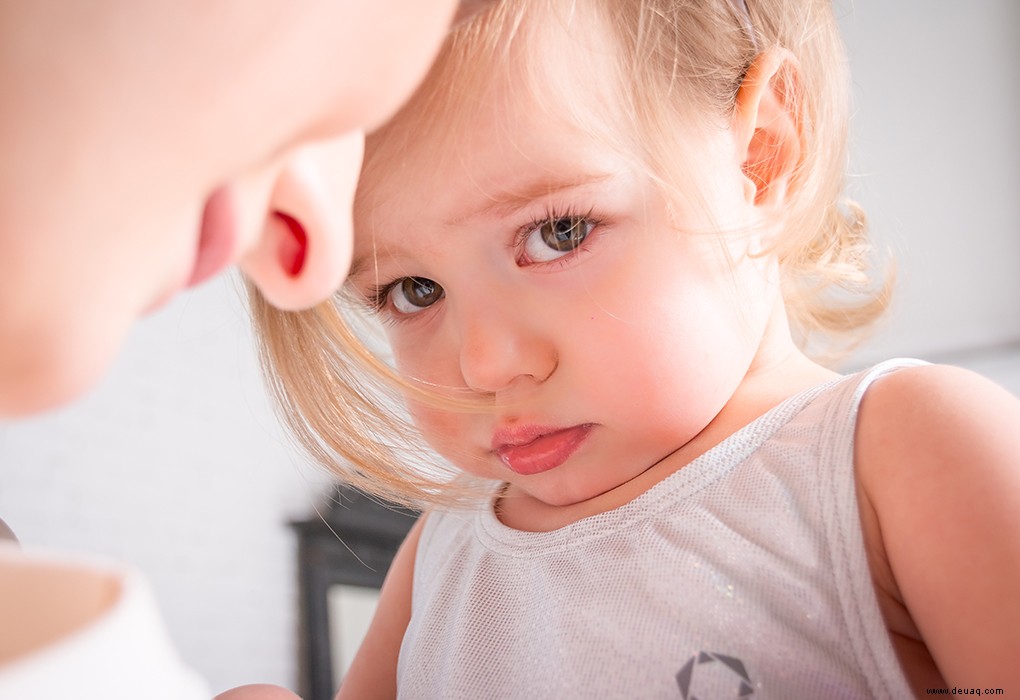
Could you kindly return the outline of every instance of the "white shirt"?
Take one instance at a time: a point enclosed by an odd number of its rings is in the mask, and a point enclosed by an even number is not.
[[[0,700],[208,700],[212,696],[204,682],[181,662],[167,635],[149,587],[140,574],[132,569],[77,557],[26,552],[12,544],[0,543],[0,591],[7,613],[0,612],[0,637],[12,639],[29,634],[13,627],[22,616],[28,605],[24,620],[45,612],[48,604],[53,611],[73,607],[74,589],[67,586],[67,580],[96,582],[99,590],[112,591],[112,601],[50,644],[0,662]]]

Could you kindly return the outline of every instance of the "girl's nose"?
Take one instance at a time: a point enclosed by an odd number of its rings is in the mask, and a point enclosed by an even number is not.
[[[336,292],[347,275],[352,253],[352,204],[360,170],[364,143],[363,133],[358,132],[344,137],[302,147],[289,157],[277,176],[270,195],[268,209],[259,239],[240,261],[240,267],[272,305],[287,311],[311,307]]]
[[[534,321],[523,314],[501,312],[500,305],[507,302],[496,302],[491,304],[477,304],[466,319],[462,316],[463,325],[461,334],[460,365],[463,379],[469,388],[478,392],[497,394],[528,384],[542,384],[552,375],[558,364],[558,357],[553,340],[545,335]]]

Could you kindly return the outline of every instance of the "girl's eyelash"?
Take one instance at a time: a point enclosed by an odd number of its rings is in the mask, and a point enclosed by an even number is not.
[[[371,311],[375,313],[381,313],[385,310],[390,292],[395,285],[400,282],[400,279],[384,284],[370,286],[365,294],[365,300]]]
[[[395,312],[391,312],[389,298],[392,291],[396,286],[401,284],[408,277],[400,277],[387,283],[369,286],[365,292],[363,298],[364,302],[370,313],[375,314],[381,322],[387,325],[395,325],[409,321],[425,314],[430,309],[424,309],[418,314],[403,314]]]
[[[601,222],[594,214],[594,208],[590,208],[584,213],[576,213],[580,210],[565,209],[549,206],[544,216],[537,218],[518,228],[511,242],[511,249],[516,252],[521,249],[530,234],[537,228],[551,221],[572,218],[581,219],[589,223],[593,228],[597,228]],[[399,278],[390,282],[371,286],[364,292],[364,299],[371,312],[389,317],[384,313],[387,307],[390,294],[393,289],[403,278]]]
[[[517,251],[524,243],[529,235],[537,228],[548,222],[570,218],[582,219],[591,224],[593,228],[599,226],[601,222],[594,214],[594,207],[590,208],[584,213],[576,213],[579,211],[570,209],[562,210],[554,206],[548,207],[544,216],[533,220],[518,229],[512,241],[512,248]]]

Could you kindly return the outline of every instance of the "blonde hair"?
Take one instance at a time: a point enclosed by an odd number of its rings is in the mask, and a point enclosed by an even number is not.
[[[694,112],[726,117],[733,113],[737,91],[757,53],[776,47],[787,49],[798,59],[779,74],[783,98],[799,121],[800,155],[788,188],[785,227],[766,252],[777,256],[788,315],[799,342],[817,355],[821,340],[853,339],[884,311],[892,278],[888,275],[874,283],[864,217],[859,207],[844,198],[850,84],[842,45],[829,0],[504,0],[450,34],[428,78],[399,116],[369,139],[363,179],[393,164],[374,156],[374,145],[381,143],[423,142],[423,135],[453,137],[459,121],[471,118],[464,96],[484,96],[494,71],[520,69],[533,92],[541,94],[548,79],[540,64],[528,60],[530,41],[538,30],[590,10],[612,37],[617,75],[611,80],[620,115],[630,123],[598,124],[582,110],[570,115],[580,128],[630,132],[635,157],[672,196],[685,176],[672,139],[679,117]],[[343,294],[307,312],[289,313],[275,310],[250,286],[251,305],[267,379],[285,421],[311,456],[349,483],[388,500],[409,505],[470,503],[484,491],[435,459],[399,409],[399,391],[452,410],[478,410],[477,402],[439,396],[401,377],[364,345],[352,328]],[[445,151],[438,142],[437,158]]]

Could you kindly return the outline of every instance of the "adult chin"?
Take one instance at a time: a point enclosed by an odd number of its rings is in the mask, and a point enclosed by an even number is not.
[[[112,362],[127,330],[102,333],[95,329],[83,335],[71,332],[57,324],[51,324],[47,330],[32,334],[15,334],[16,340],[10,343],[5,339],[0,347],[0,418],[23,417],[57,408],[72,401],[88,391],[97,383]]]

